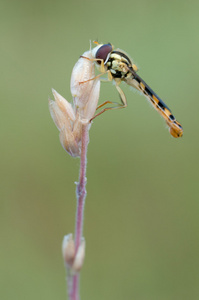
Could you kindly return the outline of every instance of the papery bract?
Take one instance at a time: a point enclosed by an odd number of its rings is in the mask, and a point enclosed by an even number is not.
[[[76,254],[71,268],[75,273],[80,271],[83,265],[85,257],[85,240],[83,237],[82,240],[80,244]]]
[[[54,122],[60,132],[60,141],[63,147],[71,156],[75,157],[80,156],[81,150],[80,152],[81,146],[80,144],[81,140],[81,124],[75,126],[75,130],[73,130],[74,126],[74,124],[78,123],[78,119],[76,122],[76,117],[72,108],[71,104],[54,90],[53,89],[54,98],[55,96],[55,101],[49,99],[49,109]]]
[[[97,106],[99,98],[100,86],[100,81],[99,77],[95,77],[95,68],[94,59],[90,50],[83,53],[82,57],[78,60],[73,69],[71,77],[71,95],[72,93],[75,108],[79,111],[80,117],[84,122],[88,121],[94,116]]]
[[[79,59],[75,65],[72,72],[71,79],[71,93],[73,97],[73,106],[65,99],[53,89],[52,91],[55,99],[55,101],[49,99],[49,107],[51,115],[56,125],[60,132],[60,141],[63,147],[71,156],[75,157],[80,156],[81,150],[81,142],[82,126],[86,124],[89,125],[90,121],[93,117],[95,113],[97,106],[99,98],[100,86],[100,81],[99,77],[95,77],[95,66],[94,61],[91,50],[85,52]]]
[[[75,255],[75,246],[73,236],[72,234],[65,235],[62,243],[62,252],[65,264],[71,266],[73,263]]]

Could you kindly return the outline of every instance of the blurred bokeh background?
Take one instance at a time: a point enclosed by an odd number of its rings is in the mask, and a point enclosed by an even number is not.
[[[163,100],[170,108],[185,130],[183,138],[175,139],[170,136],[164,121],[145,99],[123,84],[122,86],[128,101],[128,107],[124,110],[108,112],[95,120],[91,129],[88,155],[87,194],[85,211],[84,234],[87,244],[85,264],[81,274],[81,299],[96,299],[176,300],[199,299],[199,164],[198,160],[199,144],[198,99],[199,1],[117,1],[44,1],[2,1],[0,5],[1,114],[0,121],[1,153],[0,192],[1,196],[0,215],[0,296],[1,300],[20,299],[66,299],[65,273],[61,252],[61,244],[64,235],[73,231],[76,205],[74,182],[78,180],[79,160],[71,158],[62,148],[59,142],[58,131],[49,114],[47,101],[52,87],[70,101],[70,74],[75,63],[81,54],[89,48],[89,40],[97,39],[103,43],[110,42],[129,53],[139,67],[139,74]],[[112,83],[102,83],[100,101],[120,99]]]

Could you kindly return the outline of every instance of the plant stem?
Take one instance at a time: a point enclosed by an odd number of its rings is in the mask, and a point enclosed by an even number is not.
[[[77,201],[76,221],[75,228],[75,256],[80,245],[82,238],[83,229],[83,225],[84,207],[86,195],[86,176],[87,154],[87,150],[89,139],[89,126],[87,123],[86,125],[82,125],[82,139],[81,152],[80,163],[79,182],[77,185],[76,193]],[[72,283],[69,292],[69,299],[72,300],[78,300],[80,299],[79,294],[79,273],[74,275],[71,279]]]

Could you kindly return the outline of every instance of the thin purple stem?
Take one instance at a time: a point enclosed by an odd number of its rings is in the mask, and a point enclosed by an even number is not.
[[[76,223],[75,228],[75,254],[76,254],[81,242],[82,238],[83,229],[83,225],[84,207],[86,195],[86,176],[87,154],[87,148],[89,140],[89,124],[88,126],[87,124],[82,126],[82,141],[81,150],[80,165],[79,182],[77,185],[76,193],[77,199]],[[71,288],[69,291],[69,299],[72,300],[78,300],[80,299],[79,294],[79,273],[72,277],[72,283]]]

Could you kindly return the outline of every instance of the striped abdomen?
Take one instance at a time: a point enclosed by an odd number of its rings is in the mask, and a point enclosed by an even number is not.
[[[128,84],[134,87],[143,93],[150,101],[153,106],[162,116],[165,120],[170,129],[170,133],[174,138],[181,137],[183,134],[183,129],[181,125],[175,118],[171,112],[171,111],[162,100],[158,97],[156,93],[154,93],[152,89],[141,79],[139,75],[133,71],[133,72],[130,71],[127,75],[124,81]]]

